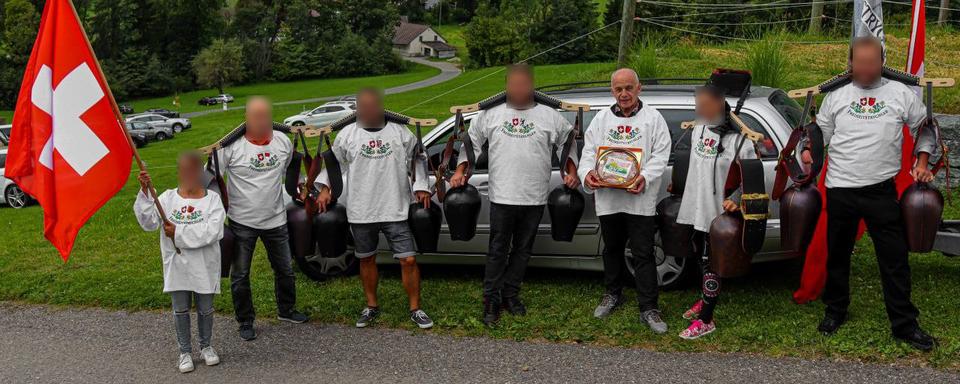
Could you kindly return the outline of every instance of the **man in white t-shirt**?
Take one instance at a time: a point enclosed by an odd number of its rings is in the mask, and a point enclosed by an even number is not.
[[[220,166],[227,177],[228,202],[227,213],[230,229],[234,232],[236,252],[231,269],[231,289],[236,318],[240,325],[240,338],[248,341],[257,338],[254,327],[255,313],[251,293],[249,276],[253,254],[258,238],[262,240],[275,276],[275,293],[279,320],[302,324],[308,320],[307,316],[295,310],[296,295],[295,275],[292,267],[282,183],[285,170],[290,161],[293,148],[291,141],[282,133],[273,131],[271,103],[266,98],[254,97],[249,100],[246,107],[246,131],[244,136],[219,151]]]
[[[641,86],[638,75],[632,69],[619,69],[611,76],[611,92],[616,100],[615,104],[598,112],[584,134],[584,147],[578,169],[587,193],[594,194],[595,204],[604,243],[603,257],[605,293],[594,313],[596,318],[605,318],[624,302],[623,288],[631,281],[636,288],[641,320],[657,333],[667,332],[667,325],[662,319],[658,304],[659,291],[654,246],[656,227],[655,217],[661,180],[671,153],[671,136],[665,119],[655,108],[643,104],[639,97]],[[596,170],[597,154],[599,146],[633,148],[642,150],[639,184],[630,189],[604,188]],[[629,258],[635,275],[631,278],[624,252],[628,243],[633,257]]]
[[[533,70],[527,65],[511,65],[506,71],[506,103],[482,111],[473,119],[468,132],[478,158],[482,152],[484,144],[488,144],[488,159],[490,214],[490,240],[484,279],[484,303],[483,322],[489,326],[497,322],[502,308],[514,315],[524,315],[526,310],[519,297],[520,288],[550,189],[552,158],[555,148],[558,158],[562,157],[563,145],[572,130],[572,125],[554,108],[535,102]],[[564,183],[571,188],[579,187],[576,169],[577,150],[573,150],[568,159],[560,159],[561,165],[568,168]],[[458,169],[450,181],[452,188],[465,185],[466,151],[460,151]]]
[[[409,298],[410,319],[421,329],[432,328],[433,322],[420,306],[420,273],[416,260],[416,247],[412,231],[407,221],[409,208],[414,197],[427,208],[431,203],[431,196],[422,156],[417,161],[415,183],[411,186],[409,170],[417,149],[417,139],[406,126],[384,120],[384,111],[381,91],[366,87],[357,94],[357,122],[344,127],[337,135],[331,150],[346,176],[345,203],[355,246],[355,255],[360,261],[360,277],[367,303],[356,323],[358,329],[369,326],[380,314],[377,294],[378,276],[377,259],[379,236],[383,234],[401,268],[402,284]],[[325,168],[314,185],[320,192],[318,199],[321,211],[325,211],[332,198],[329,180],[330,176]]]
[[[925,132],[917,132],[926,115],[926,108],[914,91],[902,83],[882,78],[882,44],[871,36],[856,39],[851,47],[852,83],[829,93],[824,99],[816,119],[823,132],[829,163],[826,173],[828,272],[823,298],[826,307],[825,316],[818,328],[823,334],[833,334],[846,321],[850,297],[850,263],[860,220],[864,220],[873,241],[880,272],[885,304],[894,336],[921,350],[931,350],[937,342],[920,328],[917,320],[919,312],[911,301],[911,275],[902,217],[894,178],[901,168],[903,125],[909,126],[918,143],[916,149],[917,161],[911,173],[915,180],[927,182],[934,178],[928,168],[928,160],[935,147],[932,136]],[[806,162],[810,153],[805,152]]]

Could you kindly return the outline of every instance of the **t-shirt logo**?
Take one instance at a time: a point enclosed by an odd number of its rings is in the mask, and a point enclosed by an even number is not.
[[[170,216],[171,221],[177,224],[190,224],[197,223],[203,220],[203,216],[201,211],[195,209],[195,207],[190,205],[186,205],[177,210],[173,210]]]
[[[532,122],[528,122],[524,119],[514,117],[511,121],[505,121],[501,126],[502,131],[508,135],[515,137],[528,137],[534,134],[535,126]]]
[[[862,97],[857,100],[851,102],[848,109],[848,114],[859,119],[866,120],[876,119],[887,114],[888,110],[887,110],[885,102],[881,100],[878,101],[876,97]]]
[[[392,149],[390,143],[384,143],[383,140],[371,140],[367,143],[361,145],[360,152],[361,156],[368,158],[375,159],[386,157],[392,153]]]
[[[263,172],[271,170],[277,167],[279,163],[279,158],[273,155],[269,152],[262,152],[250,157],[249,167],[254,170],[259,172]]]
[[[618,143],[630,143],[636,141],[640,136],[640,131],[635,127],[628,125],[620,125],[615,128],[611,128],[608,132],[608,139],[613,142]]]
[[[717,147],[717,140],[713,138],[705,138],[696,143],[696,152],[702,157],[712,157],[716,156],[718,152]]]

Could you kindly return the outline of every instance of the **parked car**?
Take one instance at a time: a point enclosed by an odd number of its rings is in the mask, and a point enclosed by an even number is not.
[[[17,185],[11,180],[4,177],[5,165],[7,153],[7,149],[5,148],[0,149],[0,204],[5,204],[16,209],[22,208],[32,203],[34,200],[28,195]]]
[[[765,183],[768,193],[772,188],[778,154],[802,114],[802,108],[781,90],[763,87],[753,87],[751,95],[745,102],[740,116],[749,127],[765,136],[759,147],[766,174]],[[597,271],[603,270],[601,253],[603,248],[599,225],[592,199],[588,198],[586,207],[572,243],[552,240],[548,213],[543,215],[530,262],[530,266]],[[417,256],[418,262],[444,264],[483,264],[488,249],[490,232],[486,152],[478,158],[475,171],[469,182],[480,191],[483,201],[476,236],[470,241],[451,241],[445,219],[441,231],[438,252]],[[689,148],[689,134],[678,144],[681,135],[680,122],[694,120],[694,85],[656,85],[651,81],[646,81],[641,96],[644,104],[658,109],[667,122],[676,148]],[[610,107],[615,101],[604,82],[593,87],[585,88],[568,87],[547,93],[568,102],[591,105],[591,111],[584,113],[584,130],[599,110]],[[656,241],[656,255],[659,284],[666,288],[677,287],[685,282],[687,274],[694,272],[698,261],[664,254],[658,235]],[[779,202],[771,201],[764,248],[753,258],[754,262],[764,262],[798,257],[796,253],[782,250],[780,244]],[[443,149],[455,128],[452,116],[426,134],[423,139],[433,168],[441,162]],[[338,258],[312,258],[307,261],[317,264],[315,269],[333,275],[354,269],[356,260],[348,253]],[[553,186],[561,185],[558,162],[555,158],[551,182]],[[380,240],[380,261],[387,261],[389,254],[388,242]],[[668,182],[663,182],[658,193],[660,199],[667,196],[666,189]],[[560,111],[572,123],[576,113]],[[468,125],[477,113],[471,113],[464,116]],[[456,168],[455,153],[449,169]],[[664,174],[670,175],[673,158]],[[456,141],[455,148],[459,150],[461,143]],[[730,98],[729,102],[734,105],[737,100]]]
[[[139,134],[149,141],[164,141],[173,137],[174,133],[173,128],[166,126],[155,126],[143,121],[134,121],[128,120],[126,123],[128,129],[131,133],[131,135],[135,135]]]
[[[355,105],[342,102],[334,102],[322,105],[310,111],[295,115],[284,119],[284,124],[294,126],[311,125],[321,127],[329,124],[352,113],[356,109]]]
[[[11,133],[12,127],[12,125],[0,125],[0,144],[5,145],[9,145],[9,138]]]
[[[198,104],[203,106],[207,106],[216,105],[220,103],[220,101],[214,97],[203,97],[198,100]]]
[[[120,104],[118,107],[119,111],[123,114],[130,114],[134,113],[134,109],[131,105],[127,104]]]
[[[149,128],[145,123],[135,123],[127,122],[126,127],[136,148],[140,148],[145,147],[149,143],[150,139],[147,135],[146,131],[147,132]],[[144,128],[143,126],[146,126],[146,129],[134,129],[133,126],[134,124],[142,126],[140,128]]]
[[[188,129],[192,127],[192,123],[189,119],[183,118],[170,118],[155,114],[142,114],[129,117],[125,120],[128,122],[139,122],[146,123],[154,127],[170,128],[173,133],[179,133],[184,130]],[[172,133],[169,137],[173,137]]]
[[[171,110],[162,108],[153,108],[151,109],[147,109],[143,114],[155,114],[163,116],[169,118],[180,118],[180,113],[176,111]]]
[[[234,97],[232,95],[228,94],[222,94],[212,97],[219,103],[231,103],[234,101]]]

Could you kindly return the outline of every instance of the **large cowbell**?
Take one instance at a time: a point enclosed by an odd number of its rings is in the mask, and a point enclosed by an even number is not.
[[[304,207],[294,203],[289,203],[286,210],[287,224],[289,239],[289,243],[292,255],[296,259],[303,259],[313,253],[315,243],[312,228],[312,220]]]
[[[450,233],[451,239],[457,241],[470,241],[475,235],[482,203],[479,191],[472,185],[468,183],[460,187],[449,190],[446,194],[443,204],[443,210],[448,226]]]
[[[812,238],[822,210],[822,197],[814,184],[807,184],[800,186],[794,185],[787,189],[780,198],[781,247],[786,251],[793,252],[805,252]]]
[[[710,268],[722,278],[745,276],[749,271],[752,260],[752,255],[745,252],[741,243],[744,235],[744,220],[740,212],[725,212],[713,220],[710,229]]]
[[[318,245],[317,250],[320,256],[328,258],[341,256],[346,250],[348,234],[348,226],[346,209],[344,205],[333,202],[328,204],[325,212],[317,214],[313,219],[313,233]]]
[[[443,217],[443,213],[439,205],[432,202],[429,208],[424,208],[422,203],[417,202],[410,205],[408,213],[408,222],[415,239],[418,252],[425,253],[436,252],[438,248],[438,243]]]
[[[937,231],[940,224],[944,207],[944,200],[941,192],[927,183],[917,182],[909,186],[903,193],[900,200],[906,235],[909,251],[925,253],[932,251]]]
[[[553,240],[569,242],[573,241],[574,236],[585,207],[585,199],[579,191],[561,185],[553,190],[548,197],[548,209],[551,222],[551,233]]]
[[[688,224],[678,224],[677,220],[681,204],[681,196],[673,194],[660,201],[656,207],[656,214],[657,224],[660,234],[661,246],[665,255],[686,258],[695,256],[692,239],[694,232],[693,226]]]

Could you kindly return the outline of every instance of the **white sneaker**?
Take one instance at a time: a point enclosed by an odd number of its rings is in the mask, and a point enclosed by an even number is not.
[[[216,352],[212,347],[208,346],[201,350],[201,356],[207,366],[213,366],[219,364],[220,360]]]
[[[195,367],[192,359],[192,355],[188,353],[181,353],[179,357],[179,361],[178,366],[180,373],[187,373],[193,371]]]

